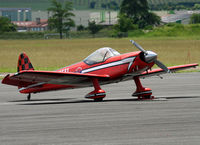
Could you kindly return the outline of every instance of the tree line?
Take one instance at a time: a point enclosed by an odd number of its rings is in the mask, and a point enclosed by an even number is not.
[[[119,17],[118,24],[115,25],[114,28],[117,31],[122,32],[126,32],[130,30],[137,29],[137,28],[142,29],[148,26],[155,26],[160,24],[160,17],[153,13],[149,11],[149,8],[147,0],[123,0],[120,7],[120,12]],[[67,32],[71,29],[69,28],[75,25],[72,19],[70,18],[74,16],[72,12],[72,3],[67,1],[63,8],[61,3],[55,0],[52,0],[52,7],[48,8],[48,11],[52,14],[49,19],[49,25],[52,31],[53,29],[57,30],[60,34],[60,38],[62,39],[62,34],[63,32]],[[95,22],[89,22],[89,26],[88,28],[91,32],[93,35],[98,32],[101,28],[100,26],[95,24]]]
[[[118,23],[111,27],[120,35],[129,31],[140,29],[152,29],[160,24],[161,18],[154,13],[150,11],[150,8],[147,0],[123,0],[119,8]],[[73,27],[75,27],[75,23],[72,18],[76,15],[73,14],[73,6],[72,2],[66,1],[65,1],[64,5],[60,2],[57,0],[51,0],[51,6],[47,9],[50,15],[48,22],[49,30],[58,32],[60,35],[61,40],[63,36],[63,33],[69,33],[70,29]],[[16,27],[15,25],[11,23],[9,19],[5,17],[0,17],[0,32],[7,32],[16,31]],[[95,21],[90,21],[92,22],[88,22],[88,26],[87,28],[93,36],[100,31],[103,27],[103,26],[96,24]],[[200,15],[198,14],[194,14],[191,18],[191,23],[200,23]],[[86,29],[84,26],[80,25],[76,27],[78,31],[81,31]]]
[[[123,0],[120,6],[120,10],[118,18],[118,23],[112,27],[120,34],[122,33],[126,33],[129,31],[139,29],[152,28],[156,26],[160,25],[161,20],[159,16],[158,16],[154,13],[150,11],[150,8],[147,0]],[[60,33],[60,37],[62,40],[62,33],[65,31],[69,31],[71,27],[75,26],[73,20],[69,17],[74,16],[71,11],[72,11],[72,3],[70,2],[66,2],[65,7],[62,8],[61,3],[55,0],[52,0],[52,7],[47,10],[53,13],[49,20],[49,25]],[[98,25],[93,21],[88,23],[88,28],[90,32],[94,35],[100,30],[102,29],[102,26]],[[78,26],[78,30],[82,30],[85,28],[82,26]],[[191,20],[191,23],[195,23],[199,21],[197,20],[198,21]],[[193,19],[197,19],[197,17],[190,17]]]

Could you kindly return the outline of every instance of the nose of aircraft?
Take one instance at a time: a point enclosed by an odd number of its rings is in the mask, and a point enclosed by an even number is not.
[[[158,60],[157,59],[157,54],[151,51],[147,51],[145,50],[138,44],[134,41],[132,40],[130,40],[132,44],[134,44],[142,53],[143,51],[145,62],[149,63],[153,62],[159,67],[165,71],[165,72],[170,73],[170,71],[163,63]]]
[[[155,52],[151,51],[146,51],[146,53],[144,57],[145,57],[145,62],[150,63],[156,60],[157,58],[157,54]]]

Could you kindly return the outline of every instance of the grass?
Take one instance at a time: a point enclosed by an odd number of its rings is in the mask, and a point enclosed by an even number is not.
[[[130,38],[117,39],[109,38],[97,38],[95,39],[82,39],[60,40],[0,40],[0,72],[16,72],[17,63],[18,59],[18,55],[22,52],[26,52],[30,59],[35,69],[40,70],[55,70],[62,67],[78,62],[82,60],[98,48],[107,46],[115,49],[121,53],[126,53],[132,51],[137,51],[129,41]],[[151,50],[157,53],[159,58],[158,59],[168,66],[185,64],[188,63],[200,63],[200,40],[174,39],[144,39],[140,38],[135,40],[147,50]]]
[[[156,27],[155,28],[151,30],[147,30],[143,31],[144,30],[139,30],[129,31],[128,34],[129,37],[133,37],[133,36],[142,38],[159,39],[178,39],[189,39],[191,40],[196,39],[200,39],[200,24],[190,24],[186,25],[174,23],[170,23],[162,26]]]

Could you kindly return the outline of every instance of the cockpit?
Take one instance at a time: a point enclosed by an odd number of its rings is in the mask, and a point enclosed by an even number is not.
[[[104,47],[102,48],[101,48],[97,50],[90,55],[86,58],[83,60],[86,64],[91,65],[106,61],[108,58],[115,56],[120,55],[120,53],[113,49],[109,47]]]

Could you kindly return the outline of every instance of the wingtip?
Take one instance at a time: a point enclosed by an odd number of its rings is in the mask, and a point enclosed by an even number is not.
[[[8,84],[6,82],[10,75],[11,74],[8,74],[2,79],[1,83],[4,84]]]

